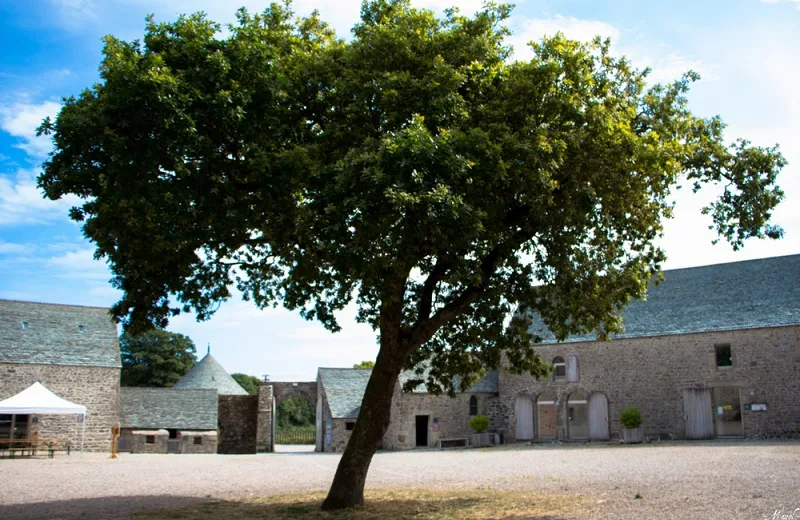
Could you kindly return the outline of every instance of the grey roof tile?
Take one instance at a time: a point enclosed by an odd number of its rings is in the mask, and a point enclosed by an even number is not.
[[[359,413],[363,396],[372,371],[368,369],[334,368],[318,368],[318,379],[325,393],[333,418],[357,418]]]
[[[221,395],[249,395],[209,353],[175,384],[172,388],[179,389],[181,388],[186,389],[190,388],[199,389],[215,389]]]
[[[633,301],[621,312],[625,331],[613,338],[627,338],[792,325],[800,324],[800,255],[786,256],[663,271],[664,280],[659,286],[649,285],[646,301]],[[544,327],[540,320],[536,320],[532,330],[542,335],[545,343],[555,343],[555,338]],[[595,333],[568,337],[567,342],[591,341],[596,339]]]
[[[346,419],[358,417],[364,393],[372,370],[366,369],[336,368],[318,368],[319,380],[326,395],[331,412],[333,418],[341,418]],[[499,376],[497,370],[487,371],[487,374],[468,390],[468,393],[497,393],[499,386]],[[406,371],[400,374],[399,380],[401,385],[406,381],[414,377],[414,372]],[[424,384],[416,387],[412,393],[428,393]]]
[[[108,308],[92,307],[6,300],[0,300],[0,363],[17,363],[115,367],[121,367],[117,328]],[[27,323],[27,328],[23,328],[23,322]]]
[[[217,430],[217,391],[212,389],[189,389],[122,387],[120,391],[120,423],[122,428],[213,430]]]

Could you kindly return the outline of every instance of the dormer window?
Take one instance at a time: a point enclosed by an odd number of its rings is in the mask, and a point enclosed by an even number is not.
[[[22,324],[22,328],[25,329],[29,329],[29,323],[27,321],[23,321]]]
[[[78,325],[78,331],[81,333],[85,332],[85,326],[83,325]]]

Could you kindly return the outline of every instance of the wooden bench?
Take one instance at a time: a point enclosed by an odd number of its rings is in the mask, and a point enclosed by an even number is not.
[[[7,451],[10,458],[15,458],[16,455],[27,456],[35,456],[38,451],[47,452],[48,458],[54,458],[55,451],[64,451],[69,455],[71,451],[71,443],[69,440],[51,439],[14,439],[12,440],[3,440],[6,442],[0,442],[0,456],[4,457]]]
[[[438,447],[439,449],[451,447],[469,447],[469,439],[465,437],[463,438],[454,438],[438,439]]]

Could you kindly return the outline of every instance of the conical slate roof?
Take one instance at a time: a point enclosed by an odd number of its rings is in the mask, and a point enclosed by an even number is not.
[[[219,395],[247,395],[247,393],[226,371],[209,353],[173,386],[173,388],[180,389],[216,389]]]

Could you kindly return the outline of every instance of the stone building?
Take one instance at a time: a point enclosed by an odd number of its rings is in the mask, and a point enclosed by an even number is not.
[[[121,434],[118,444],[118,451],[136,453],[217,453],[217,433],[218,395],[216,390],[212,389],[139,388],[133,387],[122,387],[120,393],[120,418]]]
[[[38,381],[60,397],[87,407],[85,450],[101,451],[110,449],[111,427],[117,423],[120,370],[120,360],[117,330],[108,308],[0,300],[0,400],[13,396]],[[30,415],[0,416],[0,438],[25,438],[37,434],[41,438],[69,439],[74,447],[80,446],[82,424],[74,416]]]
[[[500,375],[500,398],[491,414],[494,428],[505,432],[508,439],[604,440],[621,436],[620,412],[628,406],[640,408],[647,437],[700,439],[718,437],[800,437],[800,255],[780,257],[664,271],[664,282],[649,288],[646,301],[634,301],[623,311],[624,332],[606,342],[596,341],[592,335],[576,336],[558,344],[541,325],[534,330],[545,338],[536,351],[557,368],[549,381],[538,381],[529,376]]]
[[[403,449],[435,445],[438,439],[469,435],[468,420],[473,411],[489,416],[492,431],[502,434],[506,441],[607,441],[621,437],[620,411],[631,406],[642,410],[645,435],[650,438],[675,439],[800,437],[800,255],[664,271],[663,283],[649,287],[646,301],[633,301],[623,312],[624,332],[606,341],[597,341],[593,334],[571,337],[560,343],[539,323],[533,331],[544,338],[535,350],[556,368],[549,381],[503,371],[491,372],[469,391],[454,398],[427,395],[423,389],[408,393],[395,389],[390,425],[381,445],[386,449]],[[342,451],[357,418],[370,370],[320,368],[318,374],[317,451]]]
[[[409,373],[402,374],[393,394],[390,425],[381,443],[381,449],[396,450],[437,446],[440,440],[455,439],[467,439],[471,432],[468,424],[471,416],[480,414],[485,415],[491,401],[498,399],[498,371],[491,371],[466,392],[459,393],[453,398],[429,394],[423,384],[408,392],[404,392],[401,387],[413,375]],[[372,370],[364,369],[331,368],[319,368],[317,383],[317,428],[316,451],[343,452],[358,417],[362,398]]]

